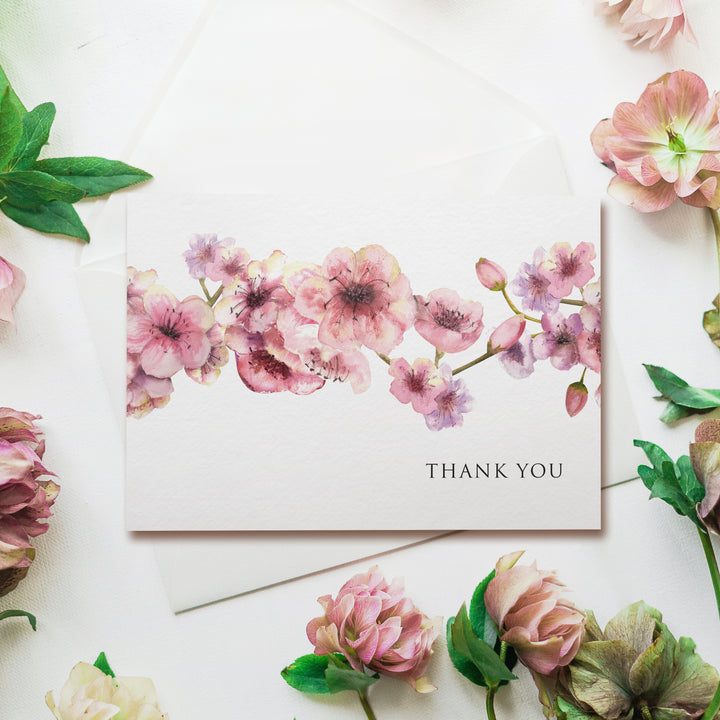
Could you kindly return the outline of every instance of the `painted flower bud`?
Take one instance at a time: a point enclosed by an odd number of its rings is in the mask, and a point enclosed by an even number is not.
[[[492,333],[488,341],[487,350],[489,353],[494,354],[504,351],[513,346],[521,337],[525,329],[526,321],[522,315],[518,314],[501,323]]]
[[[586,405],[588,398],[588,390],[583,382],[579,381],[570,384],[567,389],[565,403],[567,412],[570,417],[577,415]]]
[[[475,266],[478,279],[483,286],[493,291],[501,291],[507,286],[507,275],[503,268],[497,264],[485,258],[480,258]]]
[[[367,669],[380,674],[405,680],[418,692],[429,692],[436,689],[424,676],[439,629],[439,620],[433,621],[422,613],[404,593],[403,582],[396,579],[389,584],[376,566],[365,573],[356,575],[345,584],[334,599],[328,595],[318,599],[326,614],[311,621],[307,627],[308,638],[315,647],[315,654],[320,655],[341,652],[356,671]]]
[[[715,533],[720,535],[720,419],[709,419],[701,423],[697,428],[695,434],[695,442],[690,444],[689,454],[693,469],[698,479],[705,489],[705,497],[697,506],[698,515],[708,529]]]
[[[534,671],[543,675],[548,675],[560,667],[568,665],[574,658],[583,639],[586,615],[563,596],[565,587],[552,572],[538,570],[534,562],[531,566],[515,565],[521,553],[514,553],[501,557],[496,566],[496,575],[488,584],[484,598],[488,613],[497,625],[500,639],[514,648],[521,662]]]

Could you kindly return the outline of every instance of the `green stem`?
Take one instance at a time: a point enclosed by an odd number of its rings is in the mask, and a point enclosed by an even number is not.
[[[715,236],[718,259],[718,269],[720,275],[720,216],[718,213],[718,211],[708,207],[713,226]]]
[[[377,352],[376,351],[376,355],[384,362],[389,365],[391,364],[391,360],[390,359],[387,355]]]
[[[501,291],[507,303],[513,312],[518,315],[521,315],[527,320],[538,323],[541,323],[541,320],[525,314],[520,311],[515,305],[512,301],[504,288],[503,287]]]
[[[370,705],[366,694],[358,690],[358,695],[362,706],[368,720],[377,720],[377,719]]]
[[[712,545],[709,533],[698,526],[698,532],[708,566],[714,591],[719,614],[720,614],[720,573]]]
[[[201,278],[200,277],[199,282],[204,293],[205,297],[209,304],[211,301],[211,296],[208,290],[206,285],[205,278]]]
[[[483,355],[457,368],[452,371],[452,375],[454,376],[485,360],[494,355],[495,354],[489,351]]]
[[[498,687],[497,685],[493,685],[487,689],[486,696],[486,709],[488,720],[497,720],[496,715],[494,709],[494,697],[497,691]]]
[[[643,705],[641,708],[641,712],[643,719],[644,720],[653,720],[652,715],[647,705]]]
[[[577,306],[584,306],[587,304],[586,302],[581,300],[565,299],[561,299],[559,303]]]
[[[711,702],[708,708],[703,715],[701,720],[713,720],[720,709],[720,683],[719,683],[715,693]]]
[[[208,302],[212,308],[221,296],[224,289],[224,285],[220,285],[220,286],[217,290],[213,295]]]
[[[439,363],[442,358],[445,354],[445,353],[436,348],[435,355],[435,360],[434,362],[436,369],[439,365]]]
[[[587,369],[587,367],[586,366],[583,370],[580,380],[580,383],[584,383],[584,379]]]

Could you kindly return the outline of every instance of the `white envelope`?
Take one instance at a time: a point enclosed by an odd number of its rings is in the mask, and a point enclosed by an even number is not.
[[[219,0],[204,17],[185,56],[176,62],[177,74],[164,90],[129,159],[154,173],[156,180],[140,191],[146,194],[175,192],[208,193],[323,191],[408,186],[422,190],[454,187],[515,196],[569,192],[555,140],[521,103],[425,46],[343,4],[329,0],[267,0],[261,4]],[[173,534],[169,537],[152,536],[173,609],[182,610],[428,538],[422,534],[221,534]],[[79,280],[121,426],[123,422],[123,336],[117,329],[124,326],[124,215],[121,195],[112,199],[92,224],[95,242],[85,249]],[[605,483],[633,475],[632,463],[626,456],[612,460]],[[626,448],[635,430],[621,426],[622,441],[611,445]],[[189,565],[203,570],[190,576],[176,571]]]

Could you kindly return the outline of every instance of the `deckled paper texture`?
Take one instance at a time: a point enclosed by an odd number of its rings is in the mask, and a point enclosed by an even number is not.
[[[494,359],[465,372],[476,406],[462,427],[430,432],[419,415],[390,395],[387,365],[371,355],[372,387],[360,396],[338,382],[308,396],[252,394],[229,365],[213,387],[201,387],[179,374],[170,404],[144,418],[127,422],[127,528],[134,530],[253,530],[304,529],[337,530],[496,528],[599,528],[600,448],[600,412],[593,402],[577,418],[568,418],[564,405],[565,388],[580,372],[560,372],[543,362],[528,380],[511,379]],[[494,327],[510,315],[501,297],[479,286],[473,266],[479,256],[495,258],[513,272],[539,245],[548,248],[555,242],[599,241],[599,211],[595,201],[568,199],[525,201],[521,205],[469,196],[407,196],[400,193],[380,198],[337,200],[260,196],[158,200],[130,199],[128,221],[128,264],[158,270],[160,281],[181,297],[199,292],[197,282],[189,278],[182,255],[192,232],[211,232],[232,236],[257,259],[281,248],[291,258],[319,262],[335,247],[380,243],[395,255],[417,294],[448,286],[485,304],[485,327]],[[428,355],[429,345],[410,331],[398,352],[411,360]],[[453,368],[483,352],[487,335],[474,348],[453,357]],[[465,463],[477,475],[476,465],[490,466],[490,478],[460,478]],[[528,477],[527,468],[536,463],[546,468],[543,479]],[[549,479],[550,462],[563,467],[560,478]],[[528,465],[522,478],[517,464]]]

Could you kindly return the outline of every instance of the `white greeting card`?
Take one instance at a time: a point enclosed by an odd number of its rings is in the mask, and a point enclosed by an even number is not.
[[[455,193],[451,196],[389,192],[377,197],[220,196],[131,199],[128,211],[128,264],[143,274],[131,276],[128,307],[128,359],[130,416],[127,423],[127,527],[134,530],[438,530],[465,528],[598,528],[600,523],[599,339],[599,208],[595,201],[553,197],[516,203]],[[485,287],[504,272],[508,277],[505,293]]]

